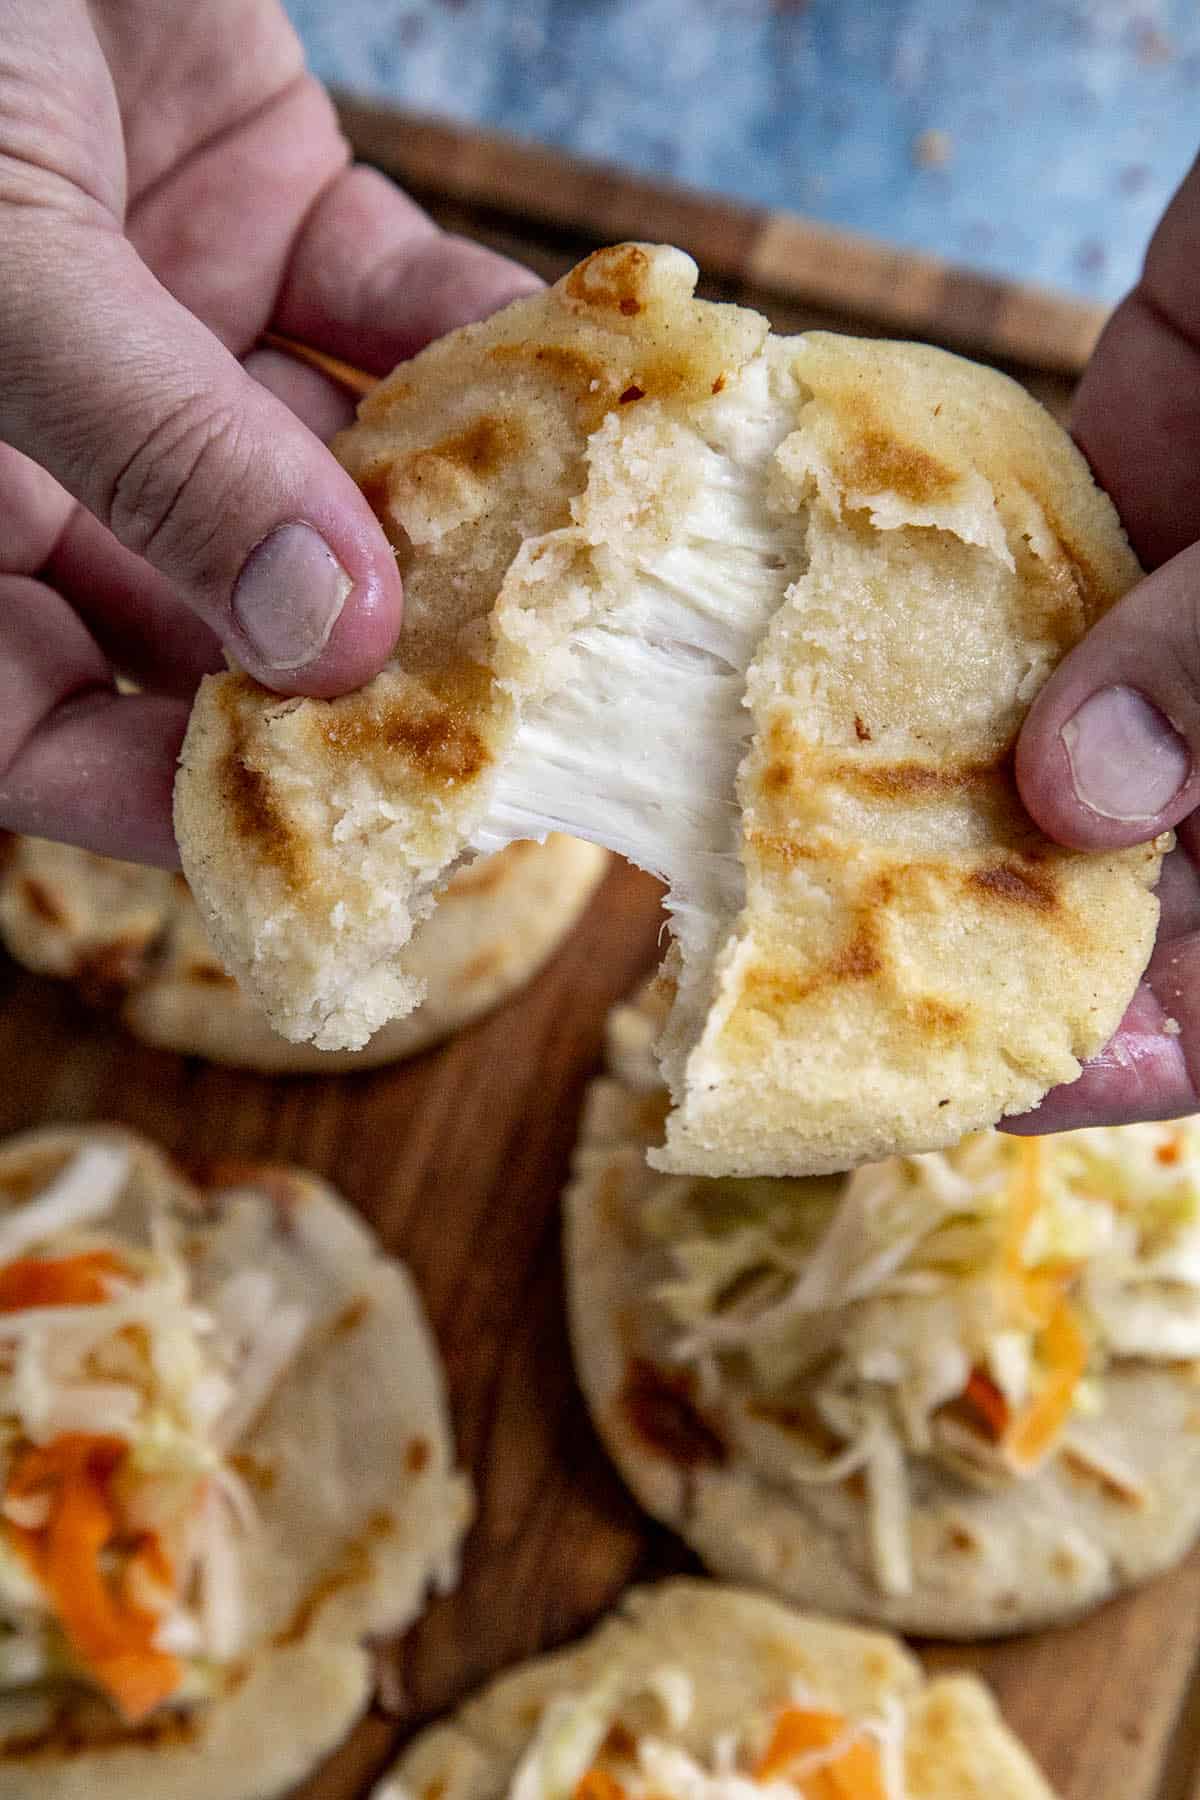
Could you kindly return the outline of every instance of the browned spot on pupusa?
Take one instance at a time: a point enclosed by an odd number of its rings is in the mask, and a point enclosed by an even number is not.
[[[664,1370],[647,1359],[638,1357],[630,1360],[616,1403],[625,1419],[645,1447],[681,1467],[720,1466],[727,1462],[728,1448],[694,1401],[695,1379],[689,1370]]]
[[[406,560],[412,551],[411,541],[396,517],[393,508],[393,463],[389,460],[373,463],[356,477],[357,484],[382,527],[387,538],[393,549]]]
[[[957,473],[917,446],[906,443],[881,429],[871,429],[862,433],[855,443],[847,447],[839,460],[839,473],[847,487],[866,493],[890,492],[916,505],[928,505],[951,494],[958,481]]]
[[[647,253],[637,245],[623,244],[597,250],[570,271],[563,284],[563,291],[567,298],[586,308],[602,312],[613,311],[627,318],[637,316],[644,308],[647,298],[647,279],[650,263]]]
[[[836,763],[827,769],[829,777],[845,787],[873,798],[895,801],[917,801],[955,795],[963,790],[1010,782],[1008,749],[999,757],[942,766],[913,760],[873,763],[856,760]]]
[[[881,417],[868,391],[856,387],[817,394],[818,401],[837,414],[847,441],[834,452],[834,472],[840,486],[868,495],[890,492],[915,505],[926,506],[951,496],[960,483],[959,473],[923,447],[898,435]]]
[[[428,679],[421,701],[411,696],[389,702],[370,688],[330,706],[319,722],[320,735],[331,754],[338,759],[384,761],[396,757],[430,783],[456,787],[476,779],[491,762],[491,754],[478,727],[486,713],[491,693],[491,672],[479,664],[459,664]]]
[[[241,700],[265,696],[267,692],[246,676],[240,675],[223,683],[218,690],[228,726],[229,742],[218,771],[218,783],[224,802],[225,813],[233,832],[254,846],[262,861],[272,867],[292,892],[303,887],[309,872],[307,851],[288,820],[268,774],[249,761],[246,725],[241,715]]]
[[[371,1300],[366,1295],[359,1295],[350,1300],[335,1317],[330,1325],[329,1336],[333,1339],[345,1337],[358,1330],[370,1315],[372,1308]]]
[[[432,1457],[432,1449],[427,1439],[416,1435],[407,1444],[404,1457],[405,1469],[411,1475],[416,1476],[423,1472],[430,1464]]]
[[[36,877],[26,876],[19,881],[20,890],[30,911],[43,922],[56,927],[62,927],[68,923],[68,917],[49,888]]]
[[[378,1511],[373,1513],[359,1533],[345,1544],[336,1562],[315,1581],[300,1601],[288,1623],[272,1640],[279,1648],[304,1640],[309,1633],[319,1614],[337,1594],[349,1588],[366,1584],[374,1574],[374,1546],[395,1532],[395,1521],[389,1513]]]
[[[905,1009],[914,1026],[926,1037],[947,1036],[958,1036],[966,1023],[968,1015],[963,1009],[928,996],[924,996],[906,1003]]]
[[[1057,910],[1062,902],[1051,875],[1025,859],[1013,858],[973,870],[966,879],[967,888],[975,894],[1013,906],[1044,913]]]
[[[873,979],[883,972],[884,965],[874,925],[869,915],[863,914],[855,922],[847,940],[835,955],[808,973],[794,974],[783,968],[777,969],[765,963],[750,967],[743,978],[743,993],[749,1006],[773,1012],[798,1005],[815,993],[837,985],[849,985]]]
[[[404,459],[404,467],[410,478],[419,482],[427,466],[435,462],[464,472],[481,481],[491,479],[526,447],[524,434],[515,421],[495,414],[483,414],[460,432],[450,435]]]

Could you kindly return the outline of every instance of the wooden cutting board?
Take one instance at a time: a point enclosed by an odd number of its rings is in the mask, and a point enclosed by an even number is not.
[[[461,1455],[476,1481],[479,1509],[458,1591],[441,1602],[386,1660],[403,1687],[403,1712],[375,1709],[297,1800],[358,1800],[406,1733],[497,1670],[582,1632],[630,1581],[695,1567],[679,1543],[641,1516],[599,1448],[572,1378],[561,1299],[557,1210],[584,1086],[598,1068],[604,1014],[655,962],[662,920],[656,883],[616,864],[576,935],[524,995],[444,1048],[407,1065],[354,1077],[270,1079],[235,1074],[137,1046],[55,983],[21,973],[0,956],[0,1134],[52,1121],[118,1119],[192,1155],[201,1149],[306,1164],[331,1178],[413,1270],[441,1343]],[[1009,367],[1060,413],[1100,323],[1094,309],[969,278],[861,241],[600,171],[545,150],[345,103],[342,120],[358,151],[404,179],[448,226],[470,232],[554,276],[601,240],[630,234],[676,241],[699,256],[709,293],[759,306],[784,330],[817,323],[854,330],[895,330],[963,345]],[[1197,1668],[1200,1553],[1176,1571],[1075,1626],[978,1649],[932,1650],[932,1666],[971,1666],[991,1682],[1005,1711],[1065,1800],[1200,1800],[1200,1685]]]
[[[478,1518],[467,1544],[462,1583],[386,1658],[405,1698],[401,1716],[376,1708],[297,1800],[359,1800],[405,1733],[514,1661],[580,1634],[629,1582],[696,1566],[676,1539],[641,1516],[597,1443],[572,1377],[561,1295],[557,1212],[584,1086],[598,1066],[605,1013],[654,963],[662,920],[657,883],[616,863],[578,931],[525,994],[442,1049],[406,1065],[358,1076],[269,1079],[234,1073],[138,1046],[57,983],[20,972],[0,956],[0,1135],[49,1121],[123,1121],[186,1155],[206,1151],[304,1163],[332,1179],[412,1268],[443,1349],[460,1454],[478,1488]],[[1197,1792],[1200,1707],[1195,1668],[1200,1553],[1178,1570],[1073,1627],[988,1647],[932,1651],[932,1665],[973,1667],[992,1683],[1005,1713],[1066,1800],[1184,1800]]]

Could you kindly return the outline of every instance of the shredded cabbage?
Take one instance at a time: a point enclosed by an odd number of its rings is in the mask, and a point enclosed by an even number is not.
[[[610,1670],[587,1689],[554,1696],[545,1707],[532,1738],[510,1778],[507,1800],[574,1800],[585,1777],[611,1754],[619,1767],[615,1783],[624,1800],[796,1800],[797,1788],[822,1769],[834,1764],[859,1740],[867,1739],[877,1748],[885,1800],[905,1800],[903,1765],[904,1712],[901,1704],[890,1698],[880,1710],[861,1718],[844,1718],[837,1704],[823,1701],[808,1689],[793,1688],[791,1705],[836,1719],[831,1741],[800,1750],[788,1760],[785,1774],[757,1772],[758,1761],[748,1740],[754,1728],[716,1733],[705,1758],[677,1740],[691,1724],[695,1708],[694,1685],[683,1668],[664,1666],[636,1676]],[[657,1702],[667,1731],[630,1729],[633,1709],[644,1695]],[[632,1742],[609,1754],[606,1748],[613,1727],[620,1721]],[[397,1782],[395,1791],[403,1799],[405,1791]]]
[[[1023,1479],[1064,1443],[1072,1421],[1103,1406],[1103,1372],[1116,1358],[1200,1359],[1200,1118],[1022,1140],[992,1131],[974,1134],[950,1152],[896,1158],[829,1181],[674,1182],[647,1201],[643,1226],[670,1263],[654,1294],[674,1328],[672,1355],[697,1369],[707,1398],[742,1397],[743,1431],[780,1476],[799,1483],[839,1481],[859,1471],[865,1484],[866,1526],[877,1580],[884,1592],[903,1593],[909,1581],[907,1459],[926,1455],[983,1486]],[[831,1434],[823,1450],[785,1422],[801,1401]]]
[[[206,1310],[192,1304],[188,1271],[167,1213],[154,1214],[146,1248],[115,1240],[100,1228],[122,1192],[130,1168],[128,1153],[102,1140],[85,1145],[40,1194],[0,1219],[0,1278],[8,1283],[0,1324],[0,1687],[23,1685],[29,1668],[68,1667],[85,1676],[24,1545],[52,1526],[54,1488],[24,1490],[18,1477],[29,1459],[69,1453],[71,1441],[104,1445],[114,1471],[105,1484],[103,1504],[113,1510],[114,1540],[103,1550],[106,1572],[139,1610],[155,1620],[154,1649],[181,1660],[181,1685],[168,1703],[213,1691],[213,1671],[238,1656],[246,1630],[240,1545],[258,1523],[249,1493],[225,1458],[258,1415],[298,1351],[309,1321],[303,1307],[280,1303],[275,1280],[258,1270],[230,1278]],[[125,1541],[154,1544],[157,1561],[131,1560],[123,1575],[112,1559],[133,1554],[113,1546]],[[64,1303],[23,1304],[23,1296],[48,1293]],[[57,1288],[44,1269],[63,1271]]]

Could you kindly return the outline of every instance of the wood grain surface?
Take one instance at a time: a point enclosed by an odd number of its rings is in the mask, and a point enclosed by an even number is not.
[[[672,243],[689,250],[710,275],[742,283],[777,299],[852,316],[896,335],[914,336],[1060,373],[1078,375],[1107,315],[1103,306],[965,270],[791,213],[775,212],[648,179],[511,136],[414,116],[341,95],[339,105],[343,128],[359,156],[385,169],[414,192],[550,228],[585,233],[603,242],[634,238]]]
[[[261,1079],[138,1046],[58,983],[23,973],[0,957],[0,1134],[52,1121],[119,1120],[188,1155],[210,1151],[302,1163],[330,1177],[414,1271],[443,1352],[460,1455],[476,1481],[479,1507],[457,1592],[437,1603],[402,1645],[381,1649],[385,1693],[403,1693],[401,1711],[378,1705],[296,1800],[360,1800],[406,1733],[512,1662],[580,1634],[629,1582],[696,1566],[679,1542],[641,1516],[599,1447],[573,1380],[563,1318],[557,1213],[584,1086],[598,1068],[605,1012],[654,963],[662,920],[657,883],[617,863],[573,938],[523,995],[443,1048],[408,1064],[358,1076]],[[1188,1800],[1197,1790],[1200,1713],[1195,1670],[1200,1554],[1179,1569],[1071,1627],[990,1646],[929,1650],[931,1667],[971,1666],[983,1675],[1064,1800]]]
[[[303,1163],[330,1177],[414,1271],[443,1351],[460,1452],[477,1485],[479,1508],[458,1591],[436,1605],[402,1645],[384,1650],[385,1692],[404,1694],[401,1709],[377,1707],[296,1800],[359,1800],[405,1734],[500,1668],[582,1632],[629,1582],[695,1566],[676,1540],[641,1516],[598,1446],[573,1380],[563,1321],[557,1210],[585,1083],[598,1070],[604,1014],[655,961],[662,920],[656,883],[617,864],[576,934],[526,993],[440,1050],[408,1064],[358,1076],[269,1079],[233,1073],[138,1046],[56,983],[24,974],[0,957],[0,1133],[58,1120],[118,1119],[190,1154],[209,1150]],[[1064,1800],[1200,1800],[1200,1686],[1197,1681],[1200,1552],[1179,1569],[1071,1627],[981,1648],[930,1649],[930,1666],[979,1670]],[[604,239],[634,232],[671,238],[700,256],[707,293],[760,306],[785,331],[814,323],[855,330],[887,330],[900,320],[876,285],[795,282],[767,254],[737,209],[675,195],[676,213],[650,213],[647,186],[596,173],[565,200],[550,193],[562,160],[359,108],[343,113],[358,152],[405,176],[443,223],[489,242],[553,277]],[[1019,376],[1061,416],[1088,337],[1077,318],[1065,334],[1059,309],[1038,315],[1020,294],[1004,293],[985,331],[972,293],[943,271],[918,325],[924,335],[961,343],[953,322],[975,317],[965,339]],[[994,328],[1003,317],[1025,319],[1028,329]]]

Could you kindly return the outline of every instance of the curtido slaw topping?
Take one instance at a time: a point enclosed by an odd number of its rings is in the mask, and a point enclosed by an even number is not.
[[[164,1702],[202,1697],[217,1668],[235,1658],[245,1637],[239,1543],[256,1526],[253,1504],[227,1457],[299,1347],[307,1321],[302,1307],[277,1304],[273,1279],[253,1271],[232,1275],[202,1310],[190,1298],[188,1273],[166,1210],[153,1212],[145,1248],[103,1230],[124,1189],[132,1160],[123,1145],[99,1139],[83,1146],[32,1199],[0,1217],[0,1689],[60,1676],[88,1680],[106,1694],[127,1720],[136,1721]]]
[[[703,1756],[679,1742],[696,1710],[693,1683],[683,1668],[666,1666],[632,1678],[613,1671],[584,1691],[557,1696],[544,1709],[536,1731],[509,1784],[508,1800],[798,1800],[904,1800],[902,1708],[898,1704],[866,1718],[852,1719],[798,1685],[761,1732],[718,1734]]]
[[[929,1456],[982,1486],[1003,1485],[1030,1475],[1064,1447],[1127,1489],[1137,1490],[1137,1477],[1071,1440],[1073,1424],[1104,1406],[1103,1373],[1117,1358],[1174,1361],[1200,1358],[1200,1123],[1199,1119],[1078,1131],[1053,1138],[1020,1138],[993,1131],[974,1134],[950,1152],[900,1157],[838,1177],[803,1180],[674,1181],[659,1188],[645,1206],[644,1227],[670,1257],[674,1272],[655,1289],[677,1332],[673,1355],[696,1368],[701,1394],[713,1401],[735,1391],[754,1446],[796,1483],[863,1480],[875,1574],[885,1593],[911,1589],[907,1461]]]

